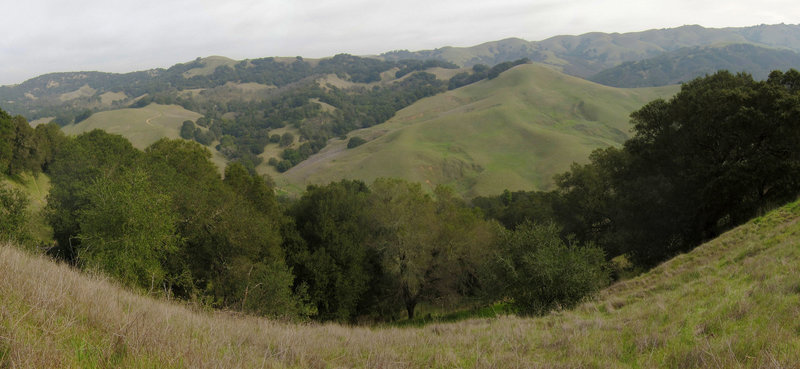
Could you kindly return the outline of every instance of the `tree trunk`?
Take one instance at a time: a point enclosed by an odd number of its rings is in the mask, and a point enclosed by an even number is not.
[[[406,307],[408,315],[408,319],[410,320],[414,318],[414,312],[416,304],[416,301],[407,301],[406,303]]]

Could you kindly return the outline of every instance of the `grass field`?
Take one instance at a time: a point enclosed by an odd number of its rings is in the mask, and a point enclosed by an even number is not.
[[[349,136],[359,136],[371,141],[354,149],[346,150],[346,140],[332,139],[324,150],[277,178],[278,185],[290,188],[304,188],[306,184],[320,184],[344,178],[371,181],[379,177],[397,177],[427,184],[431,188],[438,184],[449,185],[466,197],[500,193],[505,189],[514,190],[548,189],[552,184],[552,175],[566,170],[572,162],[585,162],[593,149],[622,144],[628,136],[630,113],[655,98],[672,96],[678,90],[678,86],[644,89],[617,89],[596,84],[560,73],[548,67],[533,64],[516,67],[493,80],[484,81],[422,100],[400,111],[389,122],[366,129],[352,132]]]
[[[143,149],[159,139],[165,138],[175,139],[179,138],[181,125],[186,120],[196,121],[202,115],[185,109],[176,105],[167,105],[151,104],[142,108],[129,108],[100,112],[77,124],[65,126],[61,129],[68,135],[76,135],[96,129],[101,129],[113,134],[118,134],[125,137],[137,148]],[[213,155],[212,160],[219,168],[224,169],[226,161],[223,156],[214,149],[209,147]]]
[[[677,257],[640,276],[613,285],[575,309],[536,318],[508,316],[432,324],[420,327],[355,327],[332,324],[295,324],[221,312],[208,312],[174,302],[160,300],[124,290],[101,276],[81,274],[68,266],[24,253],[10,245],[0,245],[0,367],[19,368],[57,367],[72,368],[230,368],[234,367],[271,368],[627,368],[797,368],[800,358],[800,205],[796,202],[754,220],[689,253]]]

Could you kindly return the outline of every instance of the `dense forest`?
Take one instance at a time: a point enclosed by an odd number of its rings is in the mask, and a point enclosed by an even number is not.
[[[372,183],[347,180],[308,188],[298,199],[276,197],[269,179],[251,174],[242,163],[230,163],[221,177],[210,160],[208,149],[193,141],[162,139],[141,152],[122,137],[95,130],[72,138],[63,136],[56,125],[29,126],[24,118],[0,112],[0,171],[11,178],[23,172],[47,173],[52,184],[44,215],[54,232],[54,244],[38,244],[20,225],[25,221],[27,198],[22,191],[0,188],[0,233],[82,269],[99,270],[144,293],[180,298],[202,305],[276,317],[357,322],[386,321],[414,317],[421,303],[449,308],[506,301],[519,314],[537,314],[574,304],[626,273],[625,259],[644,269],[690,249],[772,207],[796,199],[800,189],[800,85],[800,72],[774,72],[763,82],[744,74],[718,73],[686,83],[674,98],[651,102],[631,115],[634,135],[623,147],[596,150],[585,165],[576,164],[555,179],[558,188],[549,192],[510,192],[465,202],[443,186],[428,194],[419,184],[393,179],[379,179]]]

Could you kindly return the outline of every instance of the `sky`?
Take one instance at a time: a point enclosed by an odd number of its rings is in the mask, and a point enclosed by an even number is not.
[[[483,1],[461,0],[165,0],[4,0],[0,29],[0,85],[15,84],[45,73],[75,71],[125,72],[168,67],[200,57],[220,55],[236,59],[282,56],[324,57],[342,53],[372,55],[393,50],[420,50],[451,46],[470,46],[511,37],[535,41],[558,35],[576,35],[589,32],[631,32],[693,24],[709,27],[736,27],[779,23],[800,24],[800,3],[795,0],[661,0],[497,0]]]

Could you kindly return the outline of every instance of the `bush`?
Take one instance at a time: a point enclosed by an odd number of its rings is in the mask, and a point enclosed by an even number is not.
[[[290,160],[283,160],[279,162],[278,162],[276,166],[277,171],[282,173],[288,170],[293,166]]]
[[[542,314],[559,307],[573,307],[585,297],[607,285],[609,281],[609,274],[602,249],[589,245],[582,246],[567,244],[559,237],[559,228],[552,224],[544,225],[525,222],[517,227],[513,232],[506,232],[500,254],[495,258],[493,267],[495,281],[501,281],[494,286],[503,297],[513,298],[513,305],[521,314]]]
[[[348,141],[347,148],[351,149],[361,145],[367,142],[366,140],[360,137],[353,137]]]
[[[14,238],[19,241],[23,241],[29,239],[25,226],[27,219],[27,208],[29,203],[29,199],[22,191],[8,187],[0,183],[0,239]]]
[[[294,142],[294,135],[288,132],[286,132],[281,136],[280,141],[280,147],[286,147],[290,145]]]

